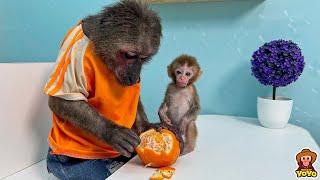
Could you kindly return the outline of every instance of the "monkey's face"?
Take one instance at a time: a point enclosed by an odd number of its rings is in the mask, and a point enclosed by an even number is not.
[[[160,39],[162,35],[161,30],[161,25],[159,16],[146,4],[141,1],[126,0],[122,0],[113,6],[107,7],[99,14],[87,17],[84,21],[88,23],[90,33],[89,37],[93,42],[96,52],[104,61],[107,65],[114,73],[119,82],[123,85],[128,86],[135,84],[139,81],[142,65],[154,55],[158,50],[160,43]]]
[[[186,64],[182,66],[181,66],[176,69],[175,70],[175,78],[176,84],[178,87],[182,87],[182,88],[187,86],[188,85],[191,78],[193,77],[194,73],[191,67],[190,67]]]
[[[308,167],[311,161],[311,156],[302,156],[301,159],[302,164],[303,162],[303,166],[307,167],[307,165]]]
[[[147,48],[147,50],[142,50],[142,48],[137,48],[137,46],[131,46],[130,44],[126,44],[121,46],[117,52],[115,52],[115,57],[113,60],[115,65],[114,67],[114,71],[115,75],[120,83],[123,85],[128,86],[134,85],[134,84],[139,82],[140,78],[141,69],[144,63],[146,63],[151,57],[154,53],[154,50],[151,48]]]
[[[152,45],[150,40],[147,38],[138,38],[141,40],[137,41],[128,43],[118,42],[113,43],[110,39],[109,44],[108,44],[110,48],[106,48],[104,59],[109,68],[113,71],[116,77],[121,84],[125,86],[130,86],[135,84],[139,82],[141,70],[143,65],[149,61],[153,55],[157,52],[159,45]]]

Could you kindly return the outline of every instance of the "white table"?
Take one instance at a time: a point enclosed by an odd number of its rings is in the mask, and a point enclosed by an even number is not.
[[[244,118],[228,116],[210,115],[200,115],[197,121],[199,133],[197,147],[195,151],[187,155],[180,157],[177,162],[172,166],[177,169],[173,179],[178,180],[260,180],[288,180],[297,179],[295,173],[297,166],[295,159],[296,154],[306,147],[318,153],[318,160],[313,164],[316,170],[320,173],[320,149],[314,140],[307,131],[302,128],[290,124],[284,129],[268,129],[261,126],[256,118]],[[155,169],[143,167],[136,156],[107,179],[110,180],[147,180],[153,173]],[[310,179],[320,179],[318,174],[318,178],[308,178]]]
[[[58,180],[57,178],[52,175],[49,175],[47,171],[46,165],[46,161],[44,160],[43,160],[39,162],[14,174],[6,177],[3,179],[0,180]]]

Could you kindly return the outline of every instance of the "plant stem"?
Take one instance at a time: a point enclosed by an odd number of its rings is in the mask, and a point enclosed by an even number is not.
[[[277,99],[276,98],[276,88],[277,87],[273,86],[273,100]]]

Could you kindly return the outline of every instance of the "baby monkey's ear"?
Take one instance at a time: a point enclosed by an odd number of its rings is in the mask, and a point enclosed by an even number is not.
[[[172,65],[173,64],[171,64],[167,66],[167,72],[169,77],[173,80],[175,80],[175,76],[174,71]]]
[[[198,77],[200,77],[203,73],[203,71],[201,69],[198,73]]]
[[[198,69],[199,68],[201,67],[197,66],[196,65],[197,69],[199,70],[196,70],[196,72],[192,78],[190,80],[189,84],[192,84],[197,81],[202,74],[204,72],[200,69]]]

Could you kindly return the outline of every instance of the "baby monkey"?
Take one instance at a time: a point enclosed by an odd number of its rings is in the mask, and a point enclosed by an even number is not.
[[[168,86],[166,92],[164,100],[160,107],[158,112],[161,122],[178,128],[184,142],[184,147],[181,154],[186,154],[194,150],[196,142],[197,134],[197,130],[195,122],[200,111],[200,102],[195,85],[193,83],[198,79],[202,72],[196,58],[188,55],[181,55],[174,60],[168,67],[168,74],[172,81]]]

